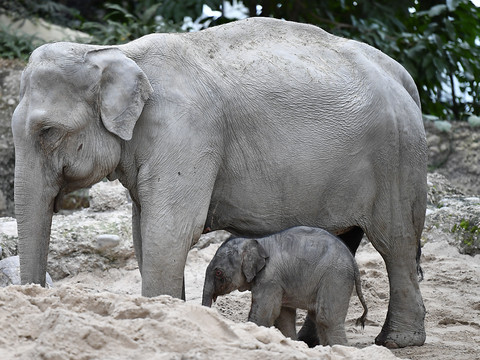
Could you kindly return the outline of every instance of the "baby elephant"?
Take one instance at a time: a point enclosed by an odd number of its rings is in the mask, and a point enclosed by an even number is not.
[[[359,271],[353,256],[345,244],[335,236],[321,229],[306,227],[294,227],[279,233],[259,239],[230,238],[221,245],[207,268],[204,287],[202,304],[208,306],[220,295],[228,294],[234,290],[244,291],[251,290],[252,302],[248,320],[260,325],[269,327],[275,325],[284,335],[297,340],[295,322],[297,308],[308,310],[307,320],[299,335],[299,339],[305,341],[311,346],[319,343],[323,345],[347,344],[344,324],[354,283],[364,310],[363,315],[356,321],[363,326],[368,311],[362,294]]]

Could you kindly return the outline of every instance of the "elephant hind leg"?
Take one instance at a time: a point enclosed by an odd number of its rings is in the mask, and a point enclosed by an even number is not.
[[[390,296],[387,316],[381,332],[374,341],[378,345],[382,345],[392,348],[419,345],[423,345],[426,336],[424,326],[425,309],[420,291],[418,280],[418,250],[421,233],[419,228],[423,227],[424,212],[414,210],[422,208],[421,204],[409,203],[405,202],[395,204],[389,203],[390,213],[384,211],[378,212],[372,225],[366,228],[366,233],[372,244],[382,256],[385,262],[389,278]]]
[[[314,312],[308,312],[307,316],[303,325],[298,334],[298,340],[304,342],[311,348],[322,344],[319,337],[315,320],[316,316]]]
[[[282,307],[280,313],[280,314],[274,323],[274,326],[280,330],[285,337],[289,337],[293,340],[297,340],[296,327],[296,308]]]
[[[338,345],[348,345],[348,341],[347,341],[344,322],[344,318],[336,316],[330,316],[334,314],[324,314],[319,312],[316,316],[316,326],[319,339],[321,345],[327,346]]]

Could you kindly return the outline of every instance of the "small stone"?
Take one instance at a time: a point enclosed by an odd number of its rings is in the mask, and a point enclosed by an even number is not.
[[[119,245],[120,243],[120,238],[118,235],[110,234],[101,234],[103,235],[98,235],[96,238],[97,244],[97,248],[102,249],[106,249],[113,248]]]
[[[16,104],[16,101],[14,99],[10,98],[9,100],[8,98],[7,104],[10,106],[12,106]]]

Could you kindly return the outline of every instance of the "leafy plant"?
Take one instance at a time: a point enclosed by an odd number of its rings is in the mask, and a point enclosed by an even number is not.
[[[36,20],[34,19],[40,17],[49,22],[63,26],[73,26],[72,21],[79,18],[79,12],[75,9],[67,6],[58,1],[48,0],[38,0],[34,1],[26,0],[0,0],[0,14],[7,14],[14,17],[17,20],[27,19]]]
[[[94,42],[102,44],[113,44],[124,43],[135,39],[147,34],[158,32],[165,32],[178,31],[180,27],[175,27],[172,22],[166,21],[159,14],[159,9],[162,3],[148,2],[139,2],[137,6],[130,10],[117,4],[105,3],[106,14],[101,22],[85,22],[82,26],[82,30],[87,32],[94,36]]]
[[[423,113],[434,115],[441,119],[466,120],[470,114],[480,115],[480,47],[478,38],[480,33],[480,9],[469,0],[430,0],[426,1],[402,0],[393,2],[388,0],[338,0],[244,0],[244,4],[248,7],[251,17],[255,14],[314,24],[338,35],[363,41],[381,50],[401,63],[410,73],[417,84],[422,102]],[[209,1],[211,8],[221,9],[223,1]],[[194,0],[188,2],[200,2]]]
[[[446,118],[460,119],[471,113],[480,113],[480,105],[479,83],[480,75],[480,50],[477,41],[480,30],[480,10],[468,0],[453,0],[432,6],[428,10],[414,12],[407,23],[407,29],[410,35],[398,44],[404,50],[396,55],[398,60],[404,63],[415,79],[423,98],[430,101],[423,101],[424,111]]]
[[[477,221],[473,221],[466,219],[462,219],[459,224],[454,225],[451,230],[454,234],[459,243],[460,252],[465,254],[474,255],[480,253],[480,228]]]
[[[38,46],[43,42],[40,39],[33,35],[29,35],[17,33],[13,33],[9,27],[0,24],[0,57],[12,59],[15,58],[19,58],[25,60],[27,60],[31,52]]]

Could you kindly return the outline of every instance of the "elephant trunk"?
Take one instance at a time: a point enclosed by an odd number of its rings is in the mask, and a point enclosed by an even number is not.
[[[207,276],[205,280],[204,288],[203,290],[202,305],[204,306],[211,307],[212,303],[212,301],[216,301],[216,297],[214,294],[214,290],[213,281],[210,281]]]
[[[18,251],[20,259],[21,284],[35,283],[45,287],[48,250],[49,246],[52,218],[55,198],[58,193],[49,185],[47,185],[41,172],[38,171],[39,166],[34,166],[30,161],[26,161],[32,166],[27,169],[25,166],[16,166],[15,171],[15,184],[14,188],[15,206],[18,234]],[[22,162],[18,161],[17,164]]]

